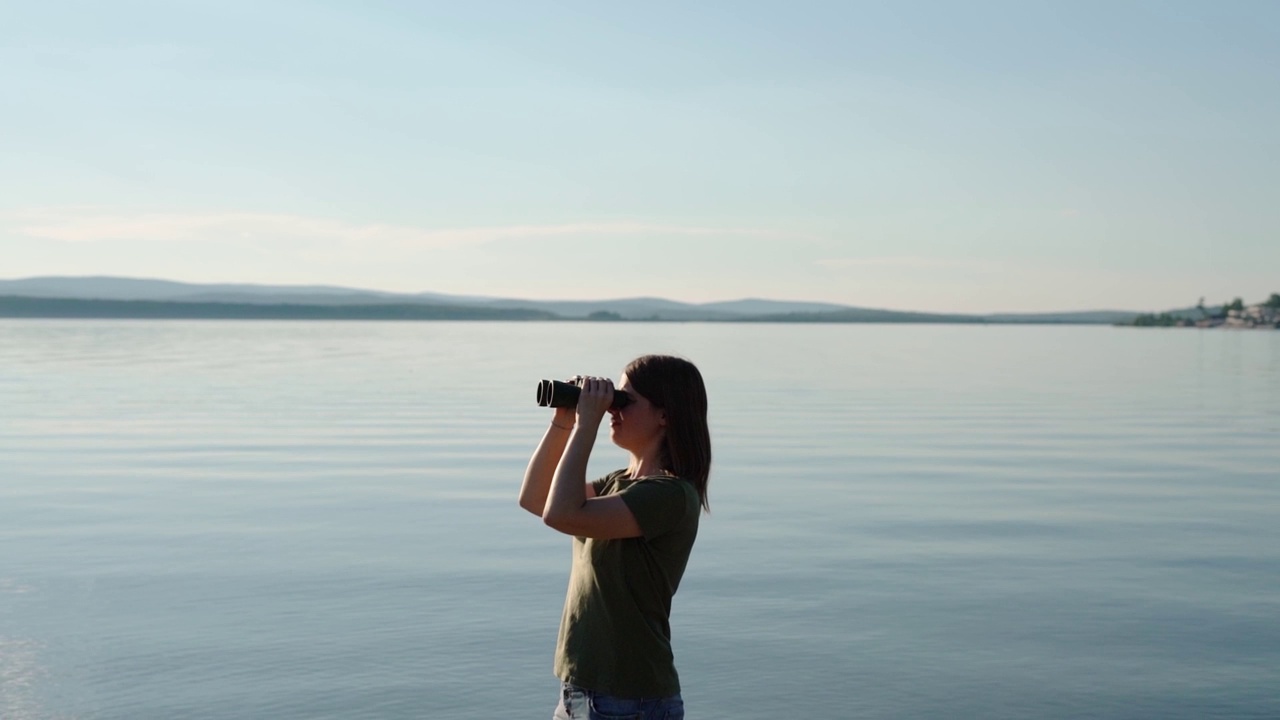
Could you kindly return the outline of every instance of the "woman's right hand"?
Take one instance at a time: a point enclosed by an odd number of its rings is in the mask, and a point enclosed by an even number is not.
[[[588,377],[581,384],[581,390],[578,400],[576,411],[578,421],[582,422],[587,426],[593,428],[597,426],[606,413],[615,395],[615,391],[612,381],[607,378]]]

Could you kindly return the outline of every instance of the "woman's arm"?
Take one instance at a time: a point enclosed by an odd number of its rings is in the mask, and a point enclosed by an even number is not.
[[[519,505],[529,512],[539,516],[543,515],[554,472],[564,451],[575,423],[575,412],[573,408],[557,408],[552,421],[535,451],[526,469],[519,497]]]
[[[636,537],[643,534],[633,514],[619,496],[591,498],[592,492],[585,480],[587,464],[602,419],[613,398],[613,383],[606,379],[587,379],[580,394],[575,426],[566,444],[561,446],[561,453],[541,515],[545,524],[566,534],[601,539]]]

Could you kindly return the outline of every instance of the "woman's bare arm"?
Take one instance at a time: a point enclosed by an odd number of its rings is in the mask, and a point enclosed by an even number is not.
[[[536,449],[526,469],[519,497],[519,503],[522,508],[535,515],[542,516],[555,470],[563,454],[575,422],[575,413],[573,408],[557,408],[553,420]]]
[[[559,445],[559,459],[541,515],[545,524],[565,534],[602,539],[623,538],[640,536],[642,532],[634,516],[621,498],[616,496],[593,498],[595,488],[585,481],[586,468],[603,415],[612,400],[614,388],[611,381],[605,380],[589,380],[583,384],[576,416],[576,424],[568,439]]]

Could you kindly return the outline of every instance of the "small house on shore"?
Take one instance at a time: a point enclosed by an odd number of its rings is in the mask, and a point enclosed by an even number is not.
[[[1247,307],[1242,310],[1230,310],[1221,325],[1231,328],[1280,328],[1280,310],[1261,303]]]

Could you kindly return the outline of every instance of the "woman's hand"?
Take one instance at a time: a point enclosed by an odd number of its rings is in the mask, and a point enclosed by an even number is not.
[[[580,393],[576,411],[577,422],[581,425],[598,426],[613,401],[614,395],[614,387],[612,381],[607,378],[586,377],[582,379]]]
[[[554,409],[553,423],[558,427],[565,429],[572,429],[576,421],[576,409],[573,407],[559,407]]]

